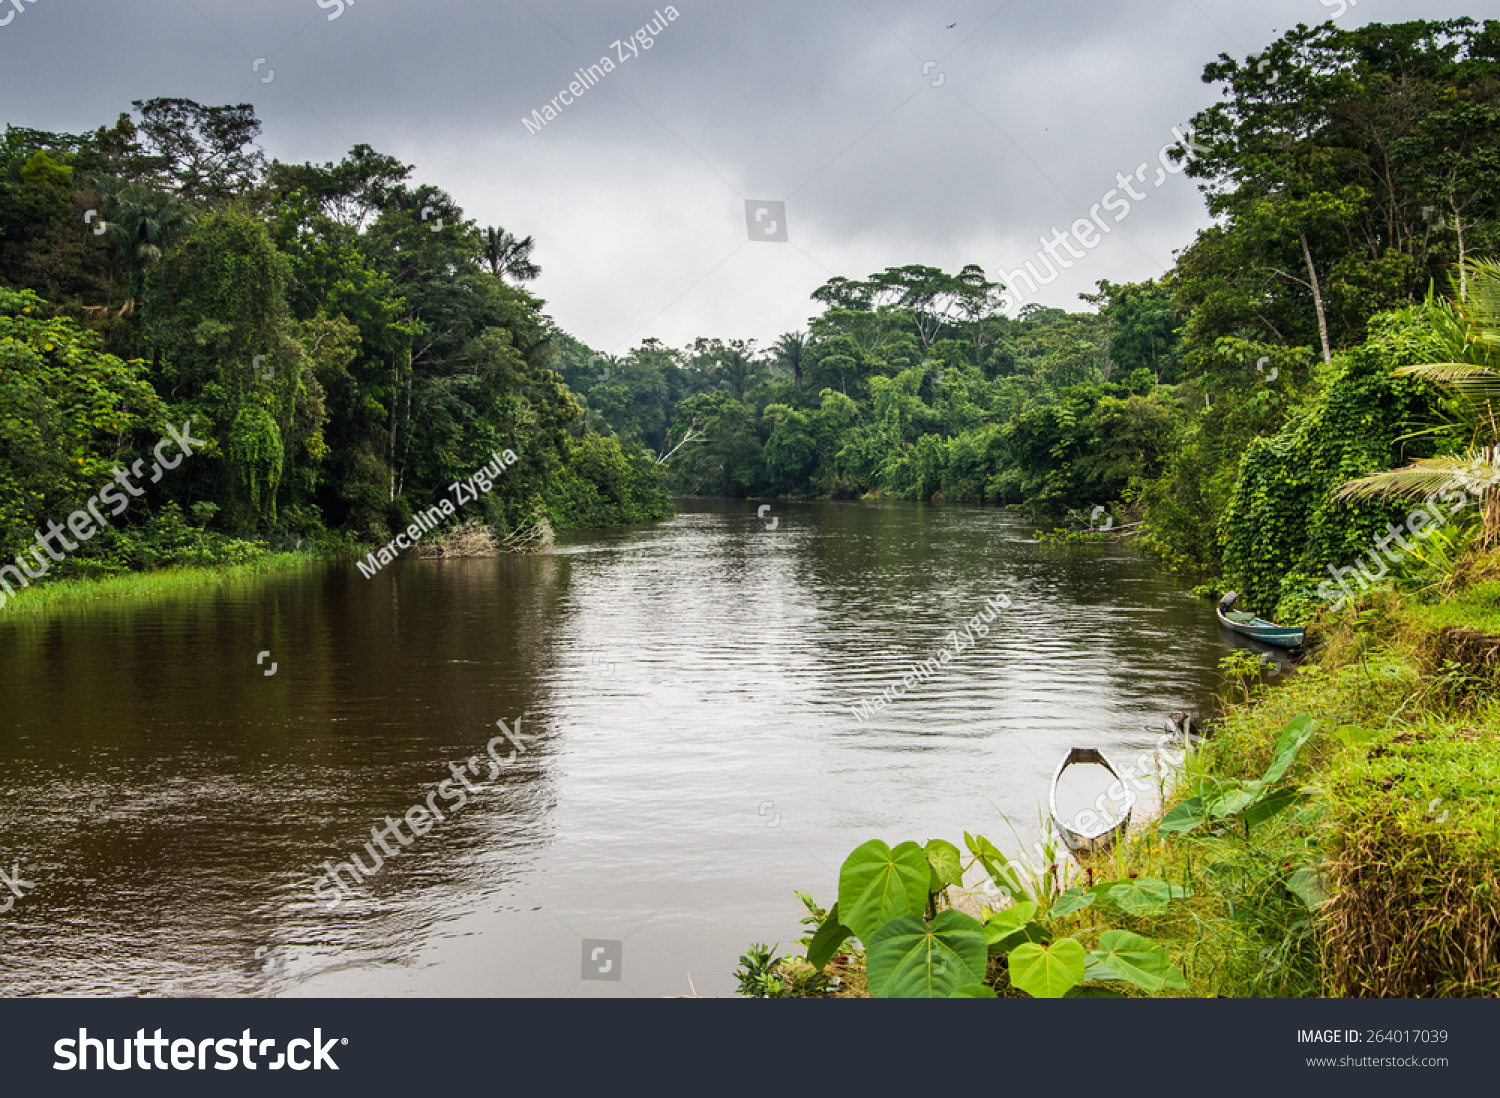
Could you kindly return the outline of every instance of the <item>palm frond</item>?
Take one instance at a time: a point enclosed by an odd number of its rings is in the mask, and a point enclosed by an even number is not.
[[[1443,384],[1452,383],[1473,378],[1486,378],[1500,383],[1500,371],[1485,366],[1459,362],[1431,363],[1400,367],[1396,371],[1397,375],[1419,377]]]
[[[1488,259],[1470,260],[1467,265],[1469,280],[1469,291],[1467,300],[1462,303],[1462,312],[1475,329],[1474,338],[1490,347],[1500,346],[1500,260]]]
[[[1398,368],[1397,375],[1423,378],[1452,389],[1462,396],[1482,407],[1486,403],[1500,408],[1500,370],[1468,363],[1449,362],[1414,365]]]
[[[1461,455],[1421,459],[1405,467],[1373,474],[1344,483],[1335,492],[1335,498],[1346,500],[1364,500],[1397,496],[1427,496],[1445,489],[1472,484],[1493,489],[1500,481],[1500,447],[1479,447]]]

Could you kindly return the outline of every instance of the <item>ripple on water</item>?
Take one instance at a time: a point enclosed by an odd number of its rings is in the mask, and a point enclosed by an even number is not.
[[[141,604],[98,606],[40,622],[0,621],[0,858],[37,886],[0,918],[0,990],[9,995],[666,994],[732,992],[735,960],[748,942],[795,937],[801,888],[830,903],[843,857],[866,838],[960,840],[965,827],[1013,848],[1035,839],[1051,773],[1068,747],[1091,746],[1134,759],[1167,712],[1202,705],[1225,646],[1210,608],[1144,561],[1091,548],[1037,545],[1026,526],[996,509],[776,503],[777,531],[765,531],[754,504],[690,501],[676,518],[656,526],[569,536],[546,558],[402,562],[368,582],[342,564]],[[372,827],[403,815],[518,715],[538,737],[527,753],[336,906],[312,894],[314,875],[362,850]],[[895,686],[1001,593],[1013,600],[971,647],[863,721],[850,708]],[[621,983],[579,982],[581,938],[625,942]],[[1070,780],[1063,797],[1088,804],[1098,791]],[[267,679],[253,661],[269,648],[280,671]]]

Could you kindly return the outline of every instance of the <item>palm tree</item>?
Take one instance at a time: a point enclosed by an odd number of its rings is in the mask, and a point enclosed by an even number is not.
[[[1466,299],[1444,304],[1440,329],[1452,349],[1454,361],[1407,366],[1396,371],[1400,375],[1425,378],[1455,392],[1460,398],[1459,409],[1474,441],[1468,450],[1457,455],[1420,459],[1405,467],[1363,477],[1339,486],[1337,498],[1360,500],[1378,498],[1424,496],[1460,484],[1479,484],[1484,504],[1483,545],[1500,543],[1500,261],[1478,260],[1466,264],[1463,275],[1468,283]]]
[[[762,365],[754,356],[754,341],[733,340],[719,348],[717,367],[719,378],[735,399],[743,400],[746,394],[760,379]]]
[[[773,351],[777,354],[779,363],[789,366],[792,371],[795,389],[801,392],[803,364],[808,339],[807,332],[790,332],[782,335],[773,346]]]
[[[541,268],[530,259],[536,243],[530,235],[518,240],[514,235],[498,227],[484,229],[482,254],[496,277],[509,277],[519,283],[536,279],[542,273]]]
[[[141,296],[146,273],[160,261],[166,249],[183,237],[196,221],[197,213],[173,194],[154,190],[142,184],[113,177],[103,177],[92,181],[101,196],[102,214],[107,227],[106,234],[126,270],[132,298]]]

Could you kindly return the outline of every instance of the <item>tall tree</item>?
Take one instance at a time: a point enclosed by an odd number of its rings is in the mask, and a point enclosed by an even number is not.
[[[408,179],[414,169],[395,158],[377,152],[368,144],[357,144],[339,165],[328,161],[322,165],[273,162],[268,170],[268,186],[284,199],[299,193],[327,218],[356,234],[363,231],[368,221],[386,206],[394,191]]]
[[[1225,99],[1194,117],[1192,145],[1180,148],[1219,222],[1185,252],[1172,281],[1189,312],[1188,340],[1205,348],[1223,334],[1320,346],[1326,362],[1333,349],[1361,342],[1369,316],[1412,299],[1466,253],[1500,243],[1500,198],[1480,180],[1493,179],[1500,152],[1500,24],[1461,19],[1342,29],[1330,22],[1318,28],[1298,27],[1243,64],[1225,55],[1204,69],[1204,82],[1225,84]]]
[[[771,348],[777,357],[778,362],[790,370],[795,388],[799,393],[802,389],[803,367],[808,339],[808,333],[798,331],[782,334]]]
[[[251,104],[209,107],[184,98],[156,98],[131,104],[140,114],[139,133],[159,160],[161,174],[183,200],[220,202],[251,191],[260,178],[265,157],[254,143],[262,127]]]
[[[518,239],[509,232],[497,227],[491,227],[484,230],[482,236],[483,242],[482,255],[494,276],[510,278],[518,283],[534,280],[541,275],[541,268],[530,259],[536,244],[531,236]]]
[[[155,190],[141,183],[108,177],[95,180],[94,185],[102,200],[101,216],[107,225],[106,237],[114,248],[117,262],[126,274],[129,292],[133,298],[143,295],[146,274],[160,262],[165,251],[186,235],[196,220],[195,211],[170,193]]]

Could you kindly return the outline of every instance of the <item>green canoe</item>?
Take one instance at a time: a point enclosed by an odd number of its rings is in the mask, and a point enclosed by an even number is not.
[[[1234,631],[1271,645],[1290,649],[1300,647],[1304,642],[1306,629],[1298,627],[1284,627],[1244,612],[1233,611],[1231,607],[1237,599],[1237,592],[1228,592],[1217,606],[1218,617],[1222,624]]]

